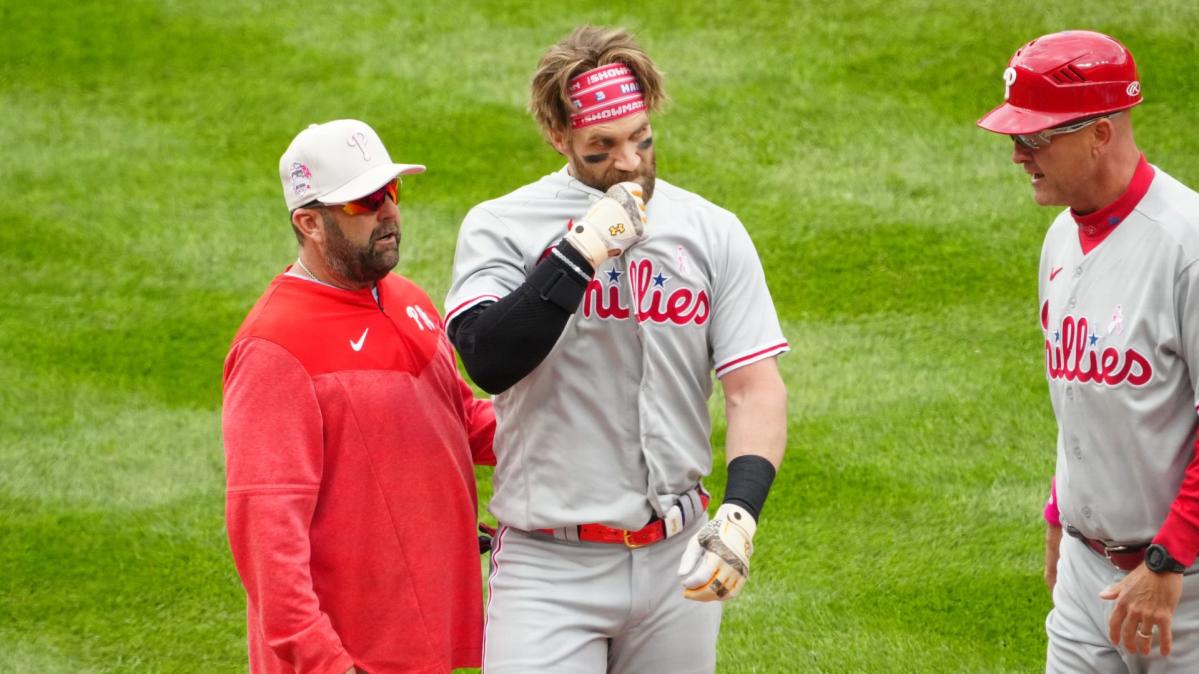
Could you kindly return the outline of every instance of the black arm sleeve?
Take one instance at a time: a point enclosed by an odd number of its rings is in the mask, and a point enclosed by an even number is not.
[[[578,308],[594,270],[588,261],[569,244],[561,241],[546,258],[536,266],[525,282],[509,295],[496,302],[482,303],[454,318],[448,326],[447,332],[471,378],[483,390],[495,395],[508,389],[538,366],[554,346],[571,316]]]

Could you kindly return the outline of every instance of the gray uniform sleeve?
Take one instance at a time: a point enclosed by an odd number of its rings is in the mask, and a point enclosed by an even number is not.
[[[737,368],[784,352],[788,349],[755,247],[743,225],[737,218],[731,216],[722,253],[714,263],[712,326],[710,333],[710,346],[717,376],[721,377]]]
[[[481,206],[476,206],[466,216],[460,229],[454,258],[451,285],[445,304],[446,325],[464,311],[484,301],[496,301],[510,294],[524,282],[527,276],[523,248],[513,232],[503,221]]]

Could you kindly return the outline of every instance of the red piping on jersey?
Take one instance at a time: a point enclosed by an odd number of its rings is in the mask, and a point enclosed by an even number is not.
[[[748,360],[758,358],[772,351],[780,351],[789,348],[788,342],[782,342],[734,359],[716,367],[715,371],[718,376],[724,373],[731,367]]]
[[[486,662],[486,648],[487,642],[486,638],[487,632],[486,628],[489,618],[491,601],[494,596],[493,583],[494,576],[499,572],[501,562],[499,556],[501,550],[503,546],[503,538],[509,528],[499,523],[497,532],[493,539],[491,554],[491,568],[487,578],[487,600],[484,609],[484,635],[482,647],[482,656],[483,662]]]
[[[462,311],[484,300],[491,300],[498,301],[501,299],[498,295],[488,294],[484,294],[467,300],[461,303],[447,313],[444,323],[448,326],[451,321]]]
[[[1113,202],[1098,210],[1087,214],[1080,214],[1070,208],[1070,214],[1078,225],[1079,239],[1084,255],[1088,253],[1106,238],[1120,223],[1124,221],[1146,194],[1153,179],[1155,172],[1142,153],[1130,183],[1124,193]]]

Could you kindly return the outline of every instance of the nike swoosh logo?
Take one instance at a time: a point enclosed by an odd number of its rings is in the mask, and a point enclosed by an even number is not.
[[[1052,282],[1057,275],[1063,270],[1063,267],[1059,267],[1053,270],[1052,270],[1049,276],[1049,280]]]
[[[357,352],[361,350],[364,344],[364,343],[370,328],[366,328],[358,340],[351,340],[350,345],[353,351]]]

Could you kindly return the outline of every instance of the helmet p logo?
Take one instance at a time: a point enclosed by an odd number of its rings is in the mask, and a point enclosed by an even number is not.
[[[1005,88],[1004,100],[1007,101],[1010,97],[1011,88],[1017,80],[1017,72],[1013,67],[1009,67],[1004,70],[1003,77]]]

